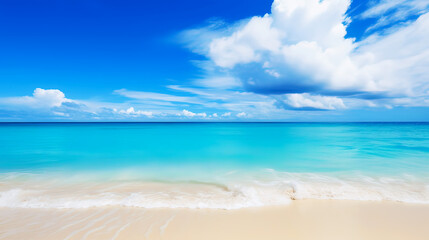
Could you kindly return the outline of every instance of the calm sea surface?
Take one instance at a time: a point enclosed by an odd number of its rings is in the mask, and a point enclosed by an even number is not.
[[[226,192],[236,190],[245,197],[224,208],[238,208],[243,201],[253,201],[253,195],[263,194],[281,197],[279,201],[269,202],[259,199],[257,205],[251,202],[242,206],[254,206],[283,203],[292,198],[329,198],[373,200],[388,200],[423,203],[429,203],[429,124],[425,123],[0,123],[0,175],[1,185],[0,206],[13,207],[36,207],[30,204],[39,195],[28,192],[43,190],[45,194],[64,186],[90,186],[85,193],[86,198],[100,200],[94,193],[95,182],[105,188],[111,187],[120,181],[124,186],[162,182],[167,192],[177,188],[176,182],[191,183],[195,182],[225,186]],[[131,190],[130,194],[144,194],[133,206],[141,203],[143,207],[148,207],[147,202],[156,203],[153,199],[147,199],[151,192],[144,187]],[[214,207],[222,207],[227,203],[215,201],[230,197],[217,194],[218,188],[198,191],[209,194]],[[163,206],[192,207],[188,204],[174,205],[167,197]],[[77,200],[66,195],[61,197],[73,202],[72,206],[84,206]],[[204,199],[194,199],[193,204],[200,204]],[[264,188],[274,192],[258,192]],[[62,207],[50,202],[47,206]]]

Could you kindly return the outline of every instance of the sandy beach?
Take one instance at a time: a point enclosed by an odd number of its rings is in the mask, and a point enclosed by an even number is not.
[[[313,239],[390,239],[419,239],[426,240],[429,236],[429,229],[426,225],[429,221],[429,205],[399,203],[384,201],[376,202],[333,200],[297,200],[286,206],[251,208],[234,210],[182,209],[152,209],[119,207],[107,208],[73,209],[22,209],[4,208],[0,209],[0,239],[41,239],[45,240],[56,239],[181,239],[223,239],[228,240],[247,239],[292,239],[296,240]]]

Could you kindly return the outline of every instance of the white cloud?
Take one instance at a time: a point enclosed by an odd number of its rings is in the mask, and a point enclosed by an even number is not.
[[[425,13],[427,2],[415,0],[408,2],[396,0],[395,7],[404,5],[421,15],[416,21],[393,28],[387,33],[374,34],[359,42],[346,37],[346,29],[350,19],[346,14],[350,4],[350,0],[275,0],[272,5],[271,13],[239,22],[226,30],[222,29],[211,36],[220,36],[207,43],[206,51],[201,51],[215,67],[210,70],[222,76],[226,75],[241,81],[245,90],[266,95],[297,94],[307,93],[306,102],[312,101],[312,106],[322,106],[322,109],[338,108],[340,104],[333,106],[326,105],[326,98],[316,98],[307,96],[337,96],[336,100],[345,96],[364,100],[368,98],[404,98],[428,97],[429,85],[427,78],[429,70],[429,13]],[[364,15],[369,16],[390,12],[391,7],[386,5],[389,1],[382,1],[378,7],[375,6]]]
[[[64,117],[68,117],[69,115],[69,114],[62,112],[55,112],[54,110],[53,114],[56,115]]]
[[[198,100],[191,97],[182,96],[178,96],[167,94],[151,92],[135,91],[130,91],[125,89],[121,89],[119,90],[115,90],[114,93],[121,95],[128,98],[131,98],[139,100],[154,100],[172,102],[183,102],[199,104],[201,103]]]
[[[346,108],[346,107],[341,99],[336,97],[319,96],[315,95],[316,96],[306,93],[302,94],[289,94],[285,95],[285,99],[281,100],[280,101],[288,106],[293,109],[312,109],[329,110],[342,109]]]
[[[229,69],[232,74],[243,82],[245,86],[252,91],[266,91],[299,92],[316,85],[324,85],[330,89],[354,87],[356,79],[348,77],[349,73],[357,72],[357,68],[351,60],[349,55],[354,48],[353,39],[345,39],[346,27],[343,23],[347,20],[345,13],[349,5],[349,1],[341,0],[327,0],[323,1],[315,0],[275,0],[272,6],[272,13],[261,17],[254,17],[238,26],[234,26],[234,30],[232,34],[217,38],[210,43],[207,55],[218,67]],[[349,80],[343,81],[346,75]]]
[[[403,21],[407,21],[408,18],[415,15],[420,15],[428,11],[429,5],[429,1],[425,0],[383,0],[376,2],[360,15],[361,18],[377,18],[377,22],[368,29],[373,30],[382,27],[386,26],[393,23],[397,23]]]
[[[125,110],[120,110],[119,113],[121,114],[125,114],[130,115],[137,116],[141,115],[149,117],[153,117],[153,113],[149,111],[140,111],[142,110],[135,111],[134,107],[131,107]]]
[[[241,113],[237,113],[236,116],[240,118],[246,117],[248,115],[244,112],[239,112]]]
[[[205,113],[196,113],[189,111],[185,109],[182,112],[182,113],[184,116],[192,118],[193,117],[199,117],[206,118],[207,116],[207,114]]]
[[[222,114],[223,117],[227,117],[231,116],[231,112],[227,112]]]
[[[214,94],[209,92],[204,89],[193,88],[180,86],[178,85],[169,85],[168,88],[179,91],[190,93],[197,95],[208,97],[213,97],[214,95]]]
[[[183,110],[182,112],[184,116],[190,117],[194,117],[196,114],[187,110]]]
[[[292,47],[296,44],[305,42],[317,44],[322,49],[333,49],[338,46],[342,48],[346,45],[350,48],[351,41],[343,39],[346,33],[345,27],[343,23],[346,19],[345,13],[349,5],[349,1],[343,0],[327,0],[323,1],[315,0],[275,0],[272,6],[272,14],[267,14],[263,17],[254,17],[245,24],[239,27],[230,35],[215,39],[210,44],[210,49],[209,56],[218,66],[225,67],[233,67],[237,64],[254,62],[258,62],[267,58],[266,54],[274,55],[279,53],[281,58],[283,48],[286,46]]]
[[[192,104],[198,103],[199,107],[202,107],[214,109],[218,109],[223,111],[227,110],[235,113],[243,111],[247,111],[252,112],[252,115],[267,115],[268,112],[278,110],[274,104],[276,100],[270,97],[249,92],[245,92],[236,90],[213,88],[193,87],[187,87],[179,85],[171,85],[167,88],[169,89],[193,95],[181,100],[184,102],[171,102],[171,112],[178,108],[188,107],[192,107]],[[122,95],[130,98],[132,103],[135,104],[135,100],[143,100],[140,95],[149,96],[158,95],[158,93],[131,91],[126,90],[126,94]],[[168,99],[175,99],[176,96],[172,94],[162,94],[164,95],[168,95]],[[192,112],[184,114],[181,111],[180,115],[185,116],[192,117]],[[144,104],[148,101],[138,101],[139,104]]]
[[[201,79],[195,80],[194,82],[195,84],[203,87],[214,88],[228,89],[233,88],[242,87],[242,84],[240,80],[236,78],[228,76],[216,76],[214,77],[208,77]]]
[[[210,44],[209,51],[209,56],[218,66],[225,67],[232,67],[238,63],[247,63],[257,61],[261,58],[257,51],[260,50],[276,51],[280,47],[279,34],[280,34],[276,29],[270,28],[272,23],[272,19],[268,17],[254,17],[245,25],[240,29],[233,33],[231,36],[214,39]]]
[[[372,87],[379,90],[387,92],[395,96],[404,96],[415,97],[424,95],[428,96],[429,84],[427,77],[429,70],[429,40],[429,13],[421,16],[413,23],[405,27],[400,28],[396,31],[386,36],[374,36],[368,43],[364,42],[360,47],[358,51],[361,55],[366,54],[367,64],[360,70],[377,80]]]
[[[100,119],[109,119],[113,120],[118,119],[144,117],[152,117],[155,115],[162,115],[159,111],[156,113],[149,111],[136,110],[127,103],[117,103],[90,101],[72,99],[66,98],[65,94],[61,91],[56,89],[46,89],[36,88],[34,91],[32,96],[25,96],[0,98],[0,110],[5,110],[14,115],[18,119],[22,116],[32,116],[33,119],[72,119],[77,120]]]
[[[63,103],[68,102],[73,102],[66,98],[63,92],[59,90],[55,89],[48,89],[36,88],[34,91],[32,96],[13,97],[5,98],[0,99],[0,103],[1,103],[17,107],[36,108],[45,108],[60,107]]]

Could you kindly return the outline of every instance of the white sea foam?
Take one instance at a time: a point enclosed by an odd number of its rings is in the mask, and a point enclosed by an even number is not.
[[[304,199],[332,199],[374,201],[380,201],[384,200],[424,204],[429,204],[429,183],[426,179],[405,175],[393,177],[376,177],[359,174],[349,174],[335,175],[303,173],[285,173],[273,171],[266,171],[262,174],[242,174],[224,175],[214,179],[210,182],[156,182],[132,180],[94,182],[88,181],[82,182],[50,181],[37,179],[30,177],[18,180],[8,177],[0,178],[0,207],[15,208],[74,208],[72,209],[117,206],[151,208],[185,208],[234,209],[265,206],[284,205],[293,200]]]

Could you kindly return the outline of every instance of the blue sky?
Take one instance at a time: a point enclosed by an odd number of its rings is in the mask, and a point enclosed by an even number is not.
[[[0,0],[0,121],[429,121],[429,0],[354,1],[342,0],[297,0],[253,1],[249,0],[163,1],[44,1]]]

